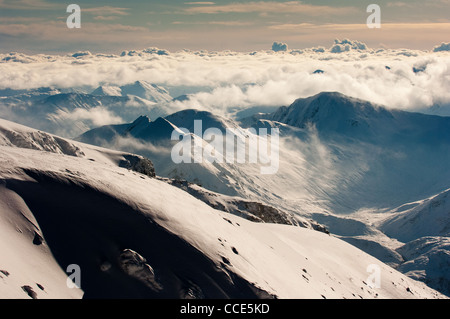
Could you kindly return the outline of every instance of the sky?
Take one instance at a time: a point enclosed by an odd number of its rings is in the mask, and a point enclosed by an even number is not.
[[[21,52],[29,54],[44,53],[68,53],[88,50],[94,53],[119,53],[126,50],[156,47],[174,51],[185,49],[196,50],[230,50],[243,52],[270,49],[274,41],[286,42],[291,50],[320,46],[330,47],[336,39],[347,38],[363,42],[373,48],[403,48],[428,50],[443,42],[450,42],[450,0],[368,0],[350,0],[330,1],[320,0],[298,1],[240,1],[230,0],[193,2],[176,0],[167,1],[161,0],[150,1],[134,0],[125,1],[111,0],[73,0],[69,2],[53,0],[0,0],[0,52]],[[368,28],[366,22],[368,17],[367,6],[373,2],[381,7],[381,29]],[[69,29],[65,23],[70,14],[66,12],[67,6],[74,3],[81,7],[81,28]]]

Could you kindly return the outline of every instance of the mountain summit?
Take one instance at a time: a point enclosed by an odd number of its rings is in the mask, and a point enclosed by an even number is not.
[[[164,103],[169,102],[173,99],[165,88],[159,86],[155,84],[150,83],[146,81],[136,81],[136,82],[122,86],[116,86],[106,85],[100,86],[94,90],[91,94],[98,96],[136,96],[143,99],[156,103]]]
[[[126,85],[120,87],[122,95],[132,95],[157,103],[165,102],[169,102],[173,99],[167,90],[155,84],[150,83],[145,81],[137,81],[133,83]]]
[[[252,121],[267,120],[284,124],[294,127],[304,129],[313,126],[324,136],[341,136],[379,143],[388,143],[398,145],[414,144],[418,143],[427,145],[447,143],[450,138],[450,117],[443,117],[394,109],[383,106],[335,92],[323,92],[313,96],[298,99],[288,107],[284,106],[269,114],[260,114]]]
[[[372,122],[379,119],[383,119],[386,121],[391,121],[393,117],[392,113],[385,108],[360,99],[353,98],[337,92],[323,92],[310,97],[298,99],[288,107],[282,107],[270,115],[268,119],[290,125],[295,127],[304,128],[310,124],[314,124],[319,128],[336,131],[340,131],[361,126],[369,127]]]

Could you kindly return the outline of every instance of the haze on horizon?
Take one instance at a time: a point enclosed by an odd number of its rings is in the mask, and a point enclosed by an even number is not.
[[[290,48],[297,49],[319,46],[329,47],[335,39],[351,38],[359,40],[374,48],[402,48],[428,50],[443,42],[449,42],[450,22],[449,14],[450,0],[431,0],[427,1],[411,0],[398,1],[394,0],[364,1],[351,0],[331,1],[320,0],[290,1],[237,1],[229,0],[192,2],[176,0],[169,2],[158,0],[144,2],[135,0],[125,2],[117,0],[102,0],[94,1],[80,0],[65,3],[55,0],[0,0],[0,52],[5,53],[15,51],[31,54],[40,53],[64,53],[88,50],[92,52],[117,53],[127,49],[142,49],[148,47],[156,47],[172,50],[191,49],[248,51],[269,49],[274,40],[288,43]],[[65,12],[70,3],[77,3],[81,8],[81,29],[67,29],[66,21],[70,13]],[[371,29],[367,27],[367,5],[375,3],[381,7],[381,29]]]

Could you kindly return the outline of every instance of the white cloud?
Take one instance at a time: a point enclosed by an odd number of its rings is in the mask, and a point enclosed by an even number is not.
[[[363,43],[358,41],[352,41],[347,39],[341,40],[335,39],[335,44],[331,47],[330,52],[334,53],[338,53],[347,52],[351,50],[367,50],[367,46]]]
[[[46,1],[42,0],[0,0],[0,8],[12,9],[21,10],[43,10],[52,8],[56,7],[54,3],[50,3]]]
[[[124,16],[129,15],[129,9],[127,8],[108,6],[100,6],[102,7],[82,8],[82,13],[89,13],[95,15],[119,15]]]
[[[208,14],[231,13],[286,13],[307,14],[311,16],[336,15],[350,14],[352,13],[359,12],[357,8],[353,7],[336,7],[321,5],[312,5],[303,3],[300,1],[288,1],[284,2],[268,1],[255,1],[251,2],[237,2],[224,5],[211,5],[211,4],[189,7],[184,10],[185,13],[194,14]]]
[[[140,80],[144,80],[186,92],[193,88],[189,99],[172,103],[173,109],[188,108],[192,107],[224,113],[250,107],[264,107],[288,105],[298,98],[305,97],[324,91],[338,91],[348,95],[396,108],[416,110],[434,105],[450,105],[450,57],[447,52],[432,52],[407,50],[371,49],[357,41],[344,40],[334,43],[352,48],[338,54],[332,53],[333,49],[318,48],[288,51],[284,54],[277,54],[270,50],[249,53],[193,51],[167,52],[162,56],[159,49],[137,50],[123,56],[94,54],[78,59],[71,56],[54,56],[14,54],[0,55],[0,60],[5,59],[0,65],[0,88],[14,88],[19,89],[49,86],[65,88],[89,86],[94,88],[102,84],[121,85]],[[423,72],[413,72],[413,68],[420,66]],[[80,117],[84,114],[72,114]]]
[[[53,130],[57,135],[72,137],[77,136],[94,127],[98,127],[106,125],[117,124],[123,123],[124,121],[121,117],[117,116],[114,112],[104,107],[94,107],[96,108],[87,109],[77,108],[70,111],[60,109],[55,113],[48,115],[49,120],[55,124]]]
[[[215,5],[215,2],[185,2],[186,5]]]

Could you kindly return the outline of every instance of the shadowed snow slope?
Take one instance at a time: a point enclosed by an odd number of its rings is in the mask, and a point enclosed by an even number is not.
[[[256,114],[238,123],[207,112],[187,110],[164,117],[173,127],[166,125],[164,130],[151,129],[163,118],[153,122],[144,118],[139,118],[132,124],[104,127],[86,133],[79,139],[85,142],[141,154],[153,159],[157,171],[161,176],[188,180],[212,191],[228,195],[242,197],[249,201],[257,201],[286,212],[313,219],[324,226],[333,234],[392,265],[397,266],[408,261],[397,252],[398,248],[411,240],[424,236],[448,236],[449,221],[443,192],[450,187],[450,118],[390,109],[334,92],[324,92],[304,99],[298,99],[290,107],[282,107],[270,114]],[[176,164],[172,161],[170,150],[173,144],[167,143],[172,129],[183,127],[193,132],[194,120],[202,120],[202,129],[217,128],[222,131],[228,127],[237,128],[245,137],[251,133],[246,128],[278,128],[280,132],[279,153],[279,170],[273,175],[262,175],[258,166],[247,163]],[[439,201],[428,207],[425,203],[412,210],[413,204],[426,198],[432,198],[441,193]],[[446,262],[445,246],[441,253],[442,263]],[[394,215],[396,207],[406,213]],[[447,275],[442,269],[442,279]],[[375,221],[385,220],[383,225]]]
[[[0,261],[0,296],[25,298],[49,296],[80,297],[80,290],[67,290],[63,270],[74,264],[81,266],[81,287],[85,298],[104,297],[127,298],[272,298],[434,298],[443,296],[419,282],[410,279],[376,259],[339,239],[323,233],[295,226],[257,223],[214,209],[186,192],[167,183],[99,160],[93,161],[86,157],[74,156],[28,148],[21,148],[3,144],[0,148],[0,219],[2,251],[6,252]],[[371,287],[369,265],[380,266],[380,288]],[[2,126],[13,130],[14,124],[2,121]]]
[[[393,110],[333,92],[324,92],[312,97],[295,101],[290,107],[283,107],[271,114],[262,114],[243,120],[245,127],[279,129],[281,136],[279,148],[279,169],[275,174],[263,176],[256,165],[227,163],[210,165],[175,165],[170,158],[173,144],[169,141],[172,131],[185,127],[189,132],[194,133],[194,120],[202,121],[202,133],[209,128],[216,128],[223,131],[227,128],[237,129],[244,137],[250,133],[235,122],[209,113],[192,110],[181,111],[152,122],[141,118],[130,124],[105,126],[88,132],[79,137],[80,141],[141,154],[151,158],[162,176],[172,177],[176,169],[177,176],[202,185],[214,191],[224,191],[228,194],[268,200],[272,204],[298,206],[299,202],[308,204],[310,210],[319,205],[319,212],[324,209],[346,214],[365,208],[393,208],[408,202],[431,196],[448,188],[450,177],[450,118]],[[166,153],[151,147],[156,144],[167,147]],[[218,175],[227,177],[213,182],[208,179]],[[140,143],[131,143],[130,139],[138,139]],[[194,166],[197,174],[189,174]],[[119,142],[126,137],[128,142]]]

